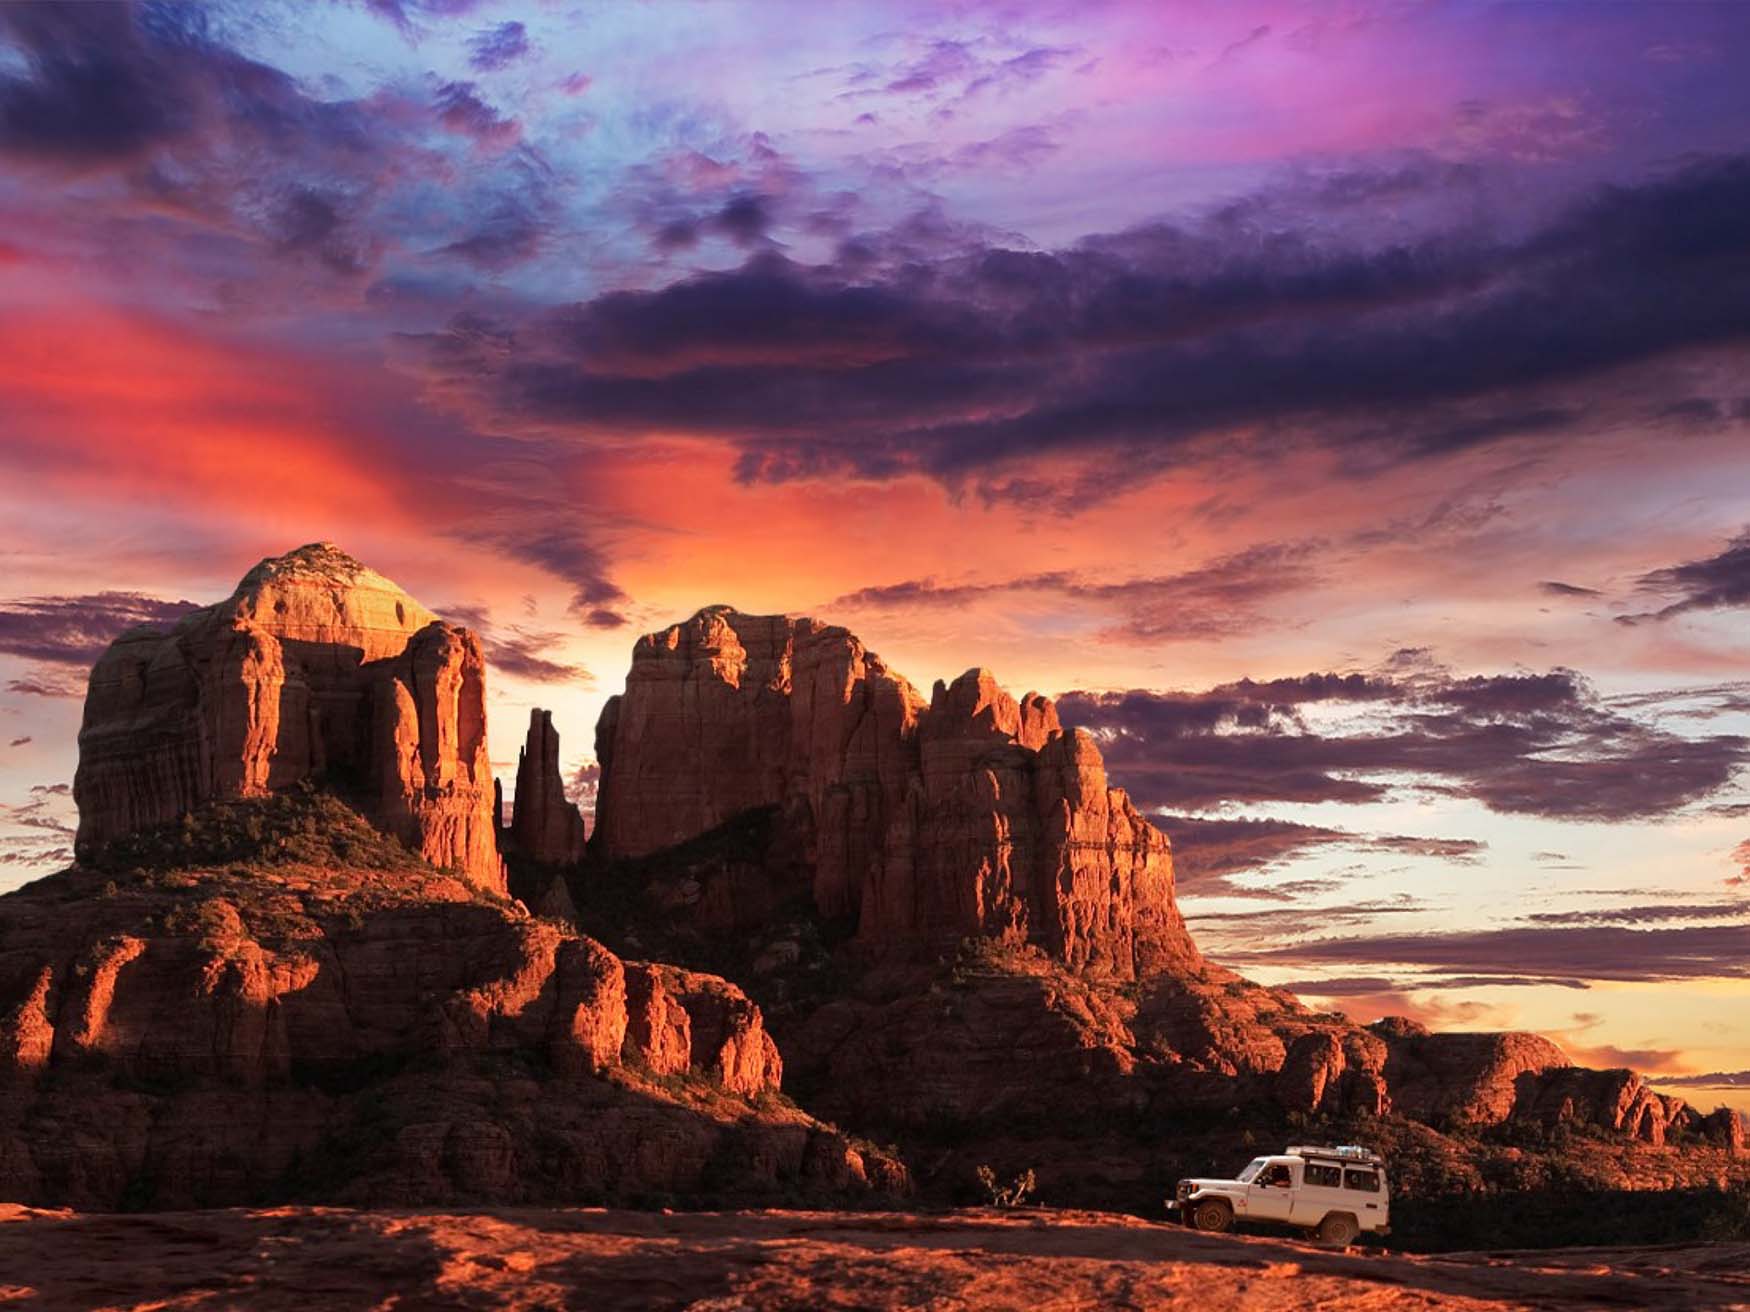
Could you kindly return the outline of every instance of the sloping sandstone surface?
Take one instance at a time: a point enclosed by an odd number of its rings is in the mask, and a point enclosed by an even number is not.
[[[587,1308],[595,1312],[1072,1312],[1100,1309],[1274,1312],[1446,1309],[1480,1312],[1614,1307],[1716,1312],[1750,1305],[1750,1244],[1731,1244],[1412,1256],[1368,1250],[1336,1252],[1269,1238],[1206,1235],[1117,1215],[1071,1211],[969,1212],[930,1216],[872,1212],[746,1212],[667,1215],[583,1210],[495,1209],[458,1214],[286,1208],[130,1217],[69,1215],[0,1209],[0,1301],[23,1308],[198,1309],[245,1306],[254,1309],[517,1309]]]

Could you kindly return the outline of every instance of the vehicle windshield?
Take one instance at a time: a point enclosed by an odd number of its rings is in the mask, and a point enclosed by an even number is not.
[[[1237,1176],[1237,1180],[1242,1183],[1250,1183],[1265,1165],[1268,1159],[1261,1157],[1252,1160]]]

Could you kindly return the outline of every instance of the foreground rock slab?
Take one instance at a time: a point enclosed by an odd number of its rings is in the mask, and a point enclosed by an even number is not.
[[[1124,1216],[1089,1212],[965,1212],[942,1215],[766,1211],[678,1214],[590,1210],[497,1209],[458,1214],[330,1209],[244,1210],[128,1216],[51,1213],[0,1205],[0,1307],[177,1309],[243,1306],[264,1310],[418,1308],[653,1310],[684,1312],[773,1312],[808,1309],[1056,1312],[1071,1309],[1396,1309],[1739,1308],[1750,1304],[1750,1244],[1414,1257],[1364,1249],[1336,1252],[1274,1239],[1207,1235]]]

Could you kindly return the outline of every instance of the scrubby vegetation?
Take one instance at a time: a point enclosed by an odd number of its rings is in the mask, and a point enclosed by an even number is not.
[[[1036,1174],[1029,1168],[1019,1173],[1005,1185],[989,1165],[979,1165],[976,1173],[978,1181],[987,1194],[991,1205],[1000,1208],[1008,1208],[1024,1206],[1036,1188]]]
[[[158,871],[220,866],[239,866],[258,869],[297,864],[369,870],[423,870],[431,867],[394,839],[371,826],[338,796],[306,784],[266,798],[212,801],[174,821],[116,838],[83,863],[106,873]]]

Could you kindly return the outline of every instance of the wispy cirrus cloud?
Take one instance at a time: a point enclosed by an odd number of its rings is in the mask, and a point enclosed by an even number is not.
[[[1742,921],[1723,925],[1638,928],[1605,925],[1569,926],[1506,926],[1489,930],[1319,937],[1295,943],[1228,953],[1230,962],[1301,966],[1379,963],[1484,978],[1515,977],[1546,981],[1645,982],[1750,977],[1750,935]]]

